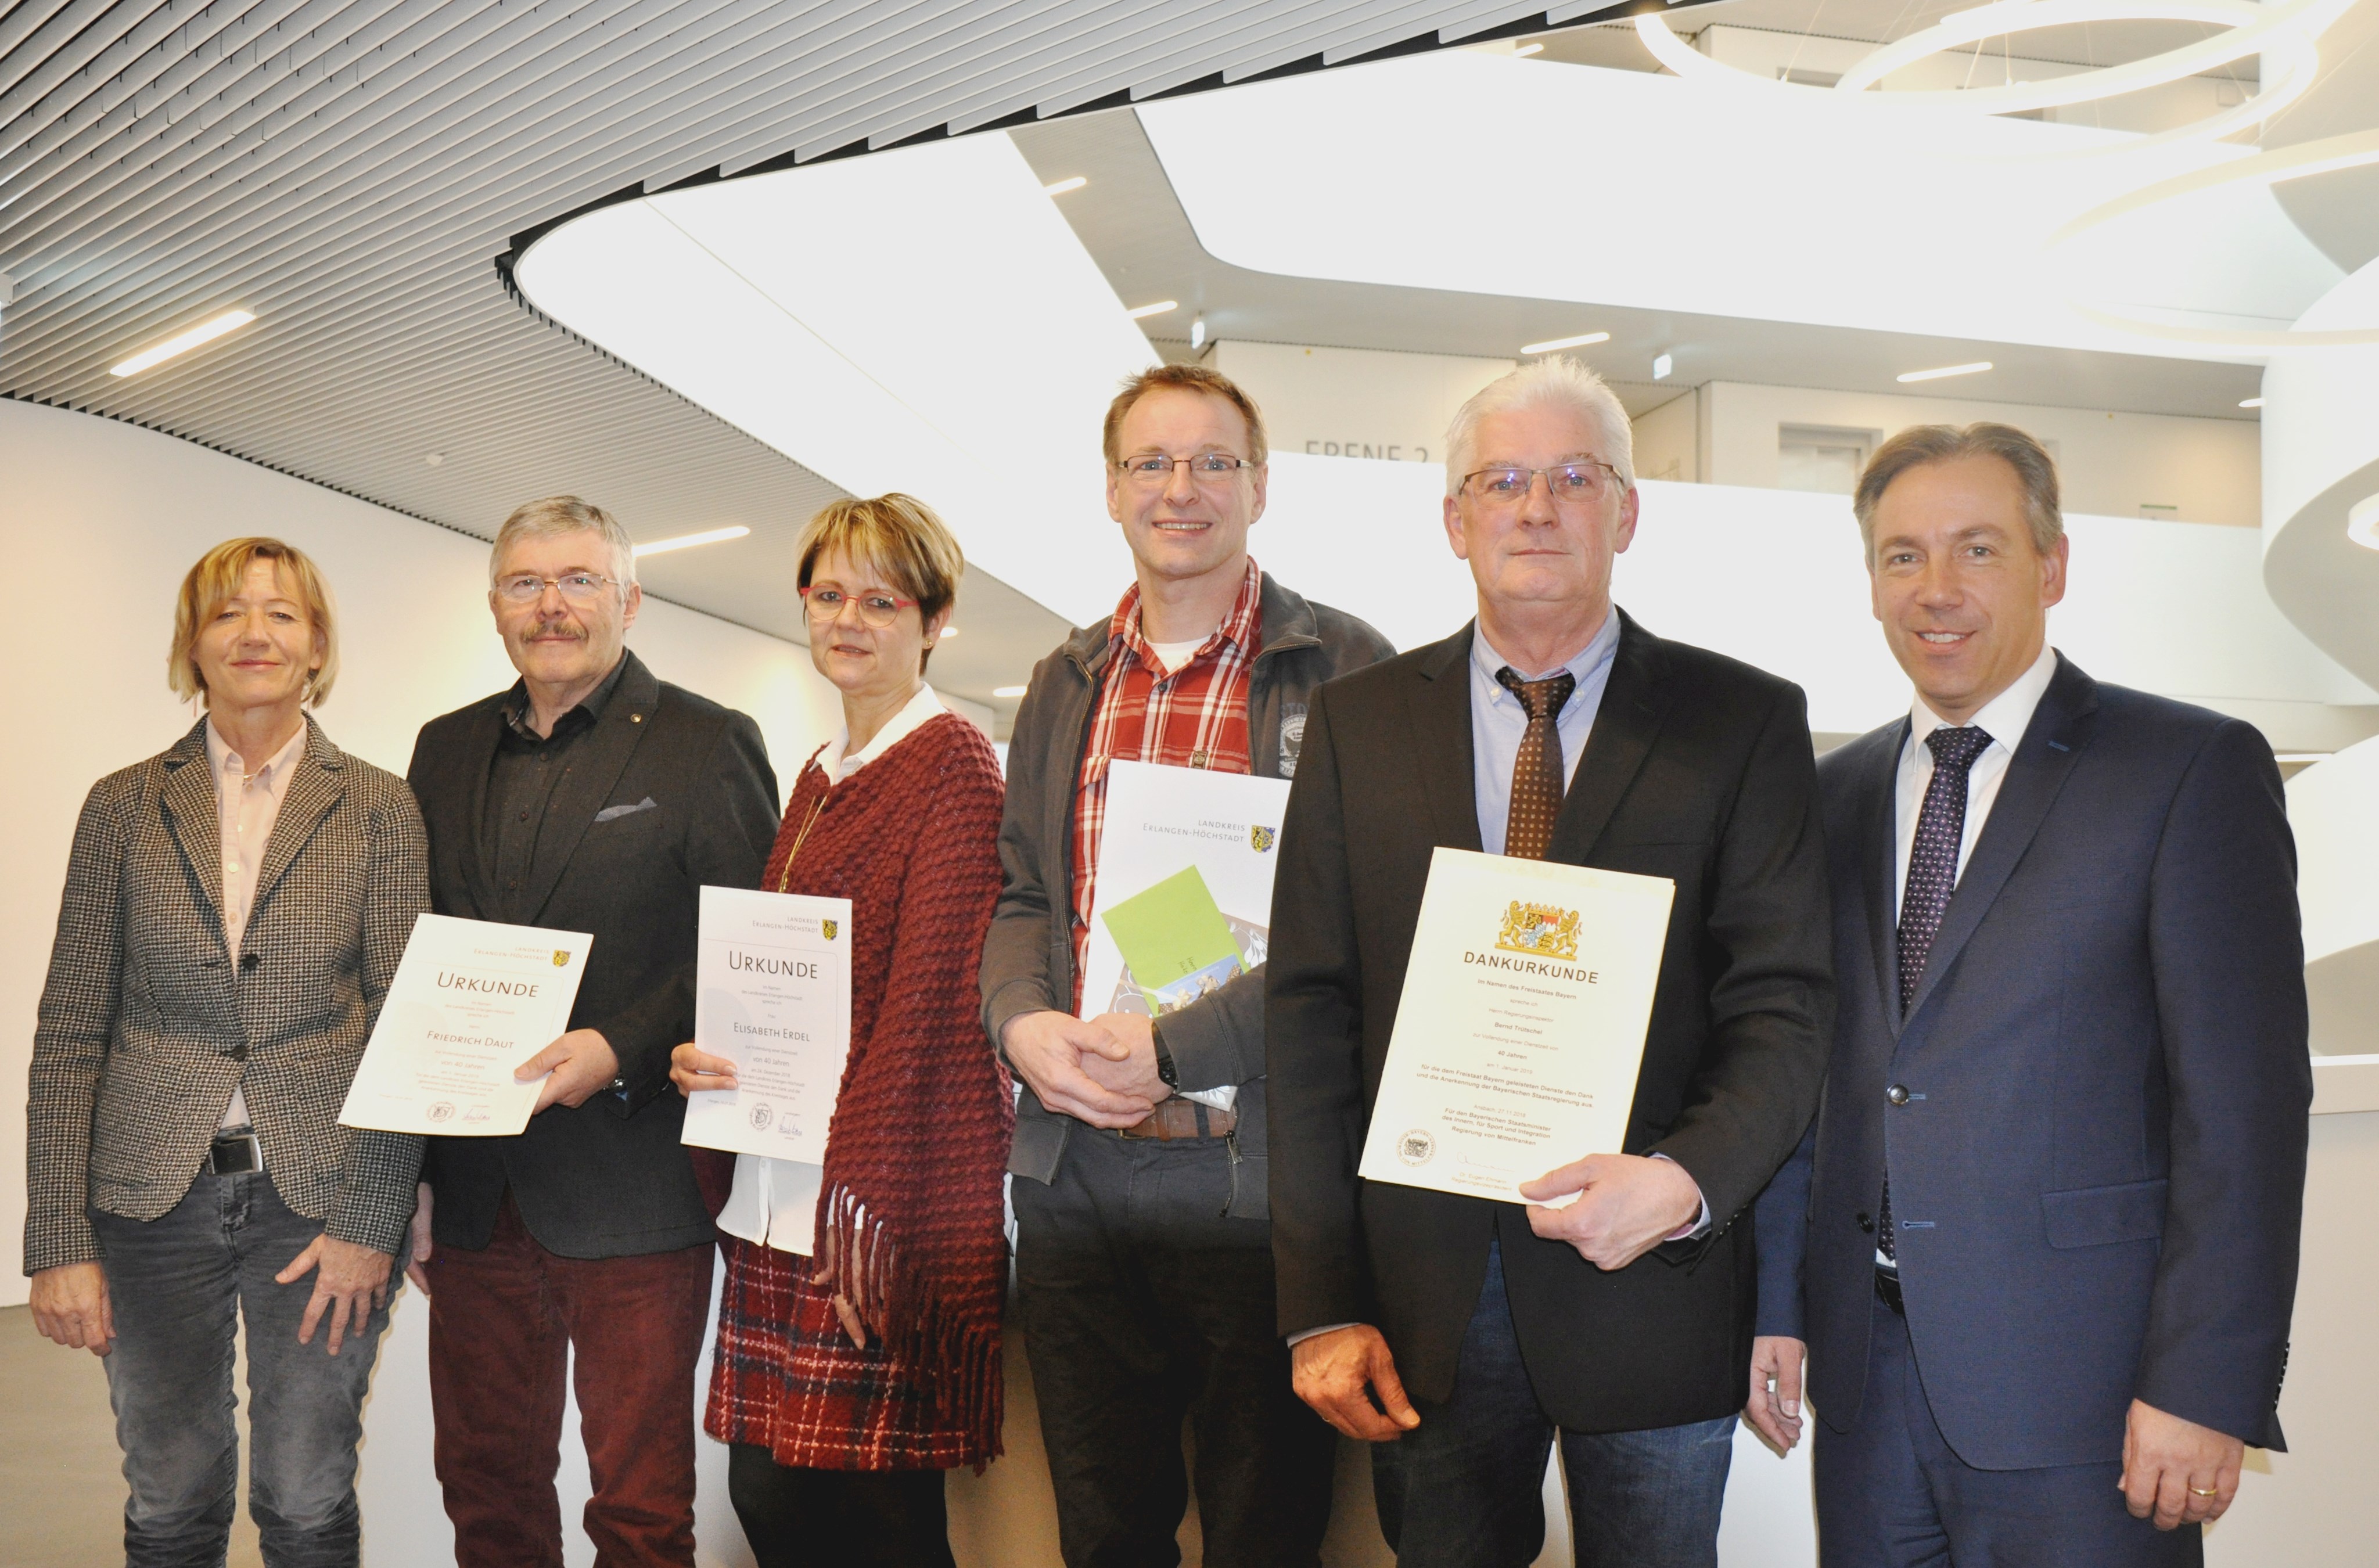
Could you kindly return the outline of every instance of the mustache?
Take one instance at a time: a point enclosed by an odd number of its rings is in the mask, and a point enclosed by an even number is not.
[[[538,621],[525,634],[528,639],[555,638],[577,641],[587,640],[588,633],[586,628],[573,621],[555,619]]]

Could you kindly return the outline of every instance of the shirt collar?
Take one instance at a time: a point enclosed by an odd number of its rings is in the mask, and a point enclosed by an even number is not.
[[[2045,644],[2041,654],[2022,676],[1974,715],[1968,723],[1980,728],[1991,736],[1992,742],[2012,753],[2021,741],[2038,705],[2054,677],[2058,657],[2055,648]],[[1911,745],[1922,745],[1932,731],[1947,723],[1932,711],[1920,694],[1911,702]]]
[[[244,758],[239,759],[240,771],[248,778],[264,782],[268,788],[275,781],[282,778],[303,753],[310,727],[302,720],[296,733],[260,767],[249,769]],[[205,744],[211,769],[220,778],[228,771],[236,754],[232,752],[210,716],[205,727]]]
[[[525,680],[520,681],[506,694],[502,711],[510,729],[523,739],[540,743],[562,735],[564,724],[582,712],[588,726],[598,720],[622,678],[629,658],[624,650],[610,673],[579,704],[557,719],[552,736],[538,737],[528,724],[529,705]]]
[[[847,721],[838,731],[821,762],[829,782],[837,782],[885,754],[891,748],[948,709],[928,684],[922,684],[906,705],[855,754],[844,756],[850,741]]]
[[[1565,670],[1574,675],[1580,686],[1584,686],[1593,673],[1614,658],[1620,633],[1620,619],[1614,606],[1607,610],[1603,622],[1583,649],[1564,664],[1539,673],[1519,671],[1524,681],[1548,679]],[[1518,667],[1493,648],[1481,626],[1473,632],[1472,662],[1475,669],[1500,692],[1504,690],[1494,679],[1503,667]]]
[[[1228,644],[1244,657],[1252,657],[1260,628],[1262,573],[1252,556],[1247,561],[1239,594],[1215,631],[1205,638],[1190,659],[1192,663],[1214,651],[1218,641]],[[1119,602],[1110,624],[1110,652],[1119,646],[1159,673],[1165,673],[1164,665],[1145,637],[1141,618],[1141,592],[1136,581]]]

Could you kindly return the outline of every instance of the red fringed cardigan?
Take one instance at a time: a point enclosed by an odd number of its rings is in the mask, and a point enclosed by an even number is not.
[[[796,782],[762,887],[852,900],[851,1044],[828,1135],[815,1260],[731,1237],[706,1429],[723,1441],[766,1446],[780,1465],[835,1469],[979,1468],[1001,1452],[999,1321],[1004,1290],[1003,1176],[1014,1119],[1010,1080],[983,1035],[977,988],[979,956],[1002,882],[996,846],[1004,791],[994,751],[973,724],[948,713],[929,721],[837,786],[812,759]],[[829,1299],[837,1291],[864,1302],[872,1333],[863,1351],[844,1335]],[[836,1261],[833,1284],[809,1283],[827,1257]]]

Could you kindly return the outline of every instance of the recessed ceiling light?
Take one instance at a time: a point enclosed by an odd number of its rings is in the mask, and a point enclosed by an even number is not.
[[[1085,187],[1089,182],[1085,176],[1074,176],[1045,186],[1045,194],[1053,197],[1064,194]]]
[[[752,530],[746,525],[732,525],[725,527],[634,545],[633,553],[638,558],[748,536]]]
[[[1139,320],[1173,311],[1178,308],[1178,301],[1167,299],[1130,308],[1127,313],[1130,319]]]
[[[1189,341],[1191,348],[1195,350],[1202,348],[1206,339],[1206,326],[1202,314],[1193,320]]]
[[[1518,45],[1513,52],[1516,57],[1527,57],[1541,53],[1546,46],[1540,42],[1531,42]]]
[[[1902,383],[1920,382],[1989,371],[1994,368],[1992,362],[1983,361],[1902,373],[1895,379]]]
[[[2238,406],[2243,409],[2261,409],[2264,404],[2264,400],[2261,395],[2240,401]]]
[[[1664,380],[1673,373],[1673,356],[1667,353],[1662,353],[1655,357],[1652,363],[1652,376],[1655,381]]]
[[[945,626],[938,634],[942,638],[953,637],[960,634],[960,629],[954,626]]]
[[[2367,549],[2379,550],[2379,494],[2373,494],[2358,502],[2349,511],[2347,530],[2349,540]]]
[[[1598,332],[1579,335],[1565,337],[1523,345],[1520,351],[1522,355],[1535,355],[1572,347],[1588,345],[1608,341],[1612,335],[1607,332]]]
[[[2297,764],[2307,765],[2329,761],[2335,753],[2280,753],[2275,754],[2274,760],[2280,764]]]
[[[994,688],[992,694],[996,698],[1020,698],[1027,694],[1028,687],[1024,685],[1010,685]]]
[[[201,345],[249,323],[255,320],[254,314],[244,309],[233,309],[223,313],[139,353],[111,368],[111,374],[120,378],[132,376]]]

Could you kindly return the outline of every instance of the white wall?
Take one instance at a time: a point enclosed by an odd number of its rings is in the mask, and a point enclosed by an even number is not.
[[[2145,415],[1992,402],[1984,397],[1916,397],[1714,381],[1701,388],[1707,444],[1701,453],[1702,476],[1709,483],[1762,488],[1777,484],[1778,428],[1784,424],[1878,431],[1883,439],[1912,424],[1998,421],[2022,428],[2050,445],[2059,461],[2065,507],[2070,513],[2115,517],[2152,515],[2169,521],[2257,526],[2261,516],[2261,426],[2252,421]],[[1987,392],[1987,374],[1971,379],[1975,393]],[[2170,513],[2144,513],[2149,504],[2176,508]]]
[[[1473,393],[1515,368],[1516,360],[1228,341],[1215,344],[1209,363],[1245,389],[1263,412],[1272,451],[1282,452],[1442,464],[1443,436],[1454,414]]]

